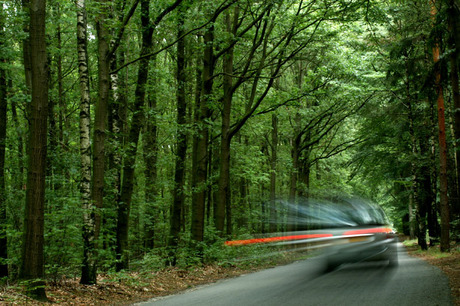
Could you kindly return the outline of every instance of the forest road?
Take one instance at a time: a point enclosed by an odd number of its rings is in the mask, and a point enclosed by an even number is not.
[[[319,269],[321,262],[319,258],[313,258],[278,267],[225,280],[210,285],[200,286],[176,295],[154,299],[137,305],[148,305],[159,306],[164,305],[177,306],[184,305],[211,306],[282,305],[391,305],[430,305],[453,305],[447,277],[438,269],[419,259],[408,256],[403,246],[399,244],[399,265],[392,269],[384,263],[361,263],[343,266],[333,272],[325,274],[320,274]]]

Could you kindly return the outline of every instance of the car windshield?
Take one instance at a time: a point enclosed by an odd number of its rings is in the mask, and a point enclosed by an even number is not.
[[[356,227],[361,226],[384,225],[389,224],[386,216],[383,210],[377,204],[358,198],[341,198],[333,201],[319,200],[309,200],[301,203],[296,207],[294,215],[289,217],[290,221],[296,221],[297,224],[303,224],[303,227],[311,229],[318,228]]]

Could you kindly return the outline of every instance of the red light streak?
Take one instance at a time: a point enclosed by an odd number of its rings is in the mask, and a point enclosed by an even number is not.
[[[303,235],[298,235],[280,236],[276,237],[258,238],[242,240],[227,241],[226,240],[225,245],[230,246],[245,245],[259,243],[266,243],[283,241],[294,240],[308,239],[317,238],[322,238],[331,237],[334,235],[330,234],[305,234]]]

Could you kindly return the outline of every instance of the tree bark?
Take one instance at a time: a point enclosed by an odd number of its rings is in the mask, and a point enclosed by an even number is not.
[[[204,235],[204,217],[206,198],[207,167],[208,167],[208,138],[209,133],[206,121],[210,116],[209,105],[211,98],[213,83],[213,78],[215,63],[213,52],[214,36],[214,26],[211,24],[204,34],[204,42],[205,48],[203,56],[202,85],[200,104],[195,106],[196,119],[195,123],[197,130],[193,140],[192,167],[192,190],[194,190],[192,197],[192,203],[191,238],[196,241],[203,241]]]
[[[100,212],[103,206],[104,186],[105,162],[105,143],[107,126],[108,106],[110,83],[110,77],[109,37],[109,32],[107,22],[107,10],[109,3],[107,0],[97,0],[101,8],[96,19],[96,23],[98,52],[98,99],[96,103],[95,110],[92,159],[93,161],[93,172],[91,190],[91,197],[93,205],[95,205],[94,216],[94,226],[95,230],[94,239],[97,241],[100,232],[101,224],[101,219]]]
[[[297,223],[297,209],[296,211],[297,203],[297,188],[299,173],[299,152],[300,138],[296,136],[292,141],[291,157],[292,159],[292,170],[290,176],[289,198],[288,215],[287,231],[295,231]]]
[[[87,45],[87,27],[86,0],[77,0],[77,43],[78,59],[80,92],[80,119],[79,123],[80,133],[80,201],[83,212],[83,223],[82,227],[83,247],[83,256],[80,284],[95,284],[97,281],[97,251],[95,243],[95,208],[91,200],[91,152],[90,129],[90,94]]]
[[[147,87],[151,88],[148,97],[146,113],[145,133],[143,135],[144,151],[144,161],[146,165],[145,175],[146,181],[145,189],[146,199],[144,234],[144,246],[146,250],[150,250],[154,248],[155,244],[155,224],[158,211],[156,205],[158,194],[158,189],[156,184],[158,175],[157,174],[158,144],[157,146],[157,99],[155,85],[156,80],[155,76],[151,76],[150,78],[152,85]],[[153,68],[156,66],[156,57],[151,58]]]
[[[230,147],[231,143],[230,126],[232,105],[233,93],[232,88],[233,76],[233,68],[234,48],[230,47],[224,56],[223,61],[223,71],[224,75],[223,80],[223,107],[222,116],[221,137],[220,160],[220,173],[218,187],[215,228],[221,233],[223,234],[225,218],[227,219],[227,235],[231,235],[232,231],[230,188]],[[238,21],[238,8],[235,8],[234,16],[232,21],[230,12],[227,10],[225,13],[225,21],[226,31],[234,36],[236,33]]]
[[[457,193],[456,191],[457,199],[452,199],[452,213],[457,216],[460,215],[460,156],[458,148],[458,142],[460,139],[460,94],[459,81],[458,62],[460,41],[458,39],[458,35],[457,31],[458,27],[458,19],[460,16],[459,8],[455,4],[455,0],[449,0],[449,4],[447,12],[449,35],[448,43],[451,49],[449,57],[450,57],[450,79],[452,91],[452,95],[454,104],[454,131],[456,148],[455,152],[456,156],[456,181]]]
[[[270,197],[269,220],[269,232],[277,232],[277,219],[276,196],[276,192],[277,170],[277,166],[278,134],[278,118],[276,114],[272,114],[272,120],[271,143],[270,172]]]
[[[170,249],[170,258],[169,263],[174,266],[176,263],[176,249],[178,244],[181,227],[181,219],[185,198],[184,190],[185,186],[185,169],[186,159],[187,139],[185,130],[186,116],[186,97],[185,88],[186,84],[185,71],[185,39],[180,37],[184,35],[185,13],[185,9],[183,5],[178,10],[177,36],[179,38],[177,45],[177,68],[176,72],[177,86],[177,131],[176,154],[174,182],[173,199],[173,204],[171,214],[169,240],[168,245]]]
[[[450,240],[449,233],[450,229],[449,218],[450,220],[449,211],[448,186],[447,175],[447,149],[446,138],[445,115],[443,88],[441,80],[440,54],[439,38],[436,38],[435,44],[433,47],[433,59],[435,67],[435,88],[437,96],[438,121],[439,133],[439,143],[440,165],[439,171],[440,171],[439,177],[440,181],[440,198],[441,220],[441,251],[446,252],[450,251]],[[431,7],[431,14],[434,19],[437,15],[436,0],[430,1]]]
[[[2,55],[0,55],[0,131],[0,279],[4,277],[8,277],[8,265],[6,261],[8,257],[7,247],[8,249],[7,232],[7,212],[5,182],[5,163],[7,120],[7,75],[6,68],[7,59]],[[0,8],[0,49],[5,48],[5,35],[4,31],[5,23],[5,18],[3,10],[3,5]]]
[[[129,218],[134,184],[133,180],[134,176],[136,156],[140,133],[143,126],[144,116],[143,108],[145,100],[145,89],[147,81],[149,69],[149,58],[141,60],[139,66],[137,84],[135,92],[135,101],[131,126],[127,142],[127,146],[123,168],[123,177],[121,194],[118,206],[117,237],[117,263],[116,267],[117,271],[123,270],[129,268],[129,242],[128,238],[129,230]],[[152,47],[152,29],[149,25],[150,18],[149,17],[149,0],[141,0],[142,47],[141,50],[141,55],[149,53]]]
[[[30,0],[30,28],[32,83],[32,95],[28,154],[29,158],[28,162],[27,183],[26,202],[24,224],[24,238],[22,250],[22,263],[20,271],[20,279],[27,281],[26,294],[38,300],[47,300],[44,284],[44,222],[45,184],[47,141],[48,82],[48,74],[45,29],[46,0]]]
[[[23,61],[24,69],[27,94],[31,94],[32,82],[31,54],[30,28],[30,24],[28,22],[24,22],[23,27],[23,31],[28,34],[23,40],[22,47],[23,45]],[[22,0],[22,7],[26,16],[30,18],[30,0]],[[28,108],[26,111],[27,116],[29,116],[28,112]]]

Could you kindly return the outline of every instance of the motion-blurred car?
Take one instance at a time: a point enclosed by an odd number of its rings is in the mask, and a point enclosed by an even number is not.
[[[359,199],[351,199],[327,208],[330,214],[337,222],[334,227],[331,223],[329,229],[332,236],[324,250],[325,271],[331,271],[343,264],[360,262],[365,261],[387,261],[389,266],[394,266],[398,264],[397,253],[397,235],[392,229],[384,212],[379,206]]]

